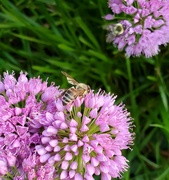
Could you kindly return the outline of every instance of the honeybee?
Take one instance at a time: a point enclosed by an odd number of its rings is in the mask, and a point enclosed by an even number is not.
[[[83,83],[79,83],[69,75],[65,72],[61,71],[62,74],[66,76],[68,83],[73,84],[71,85],[75,85],[71,87],[65,91],[63,93],[62,99],[63,105],[66,105],[73,102],[77,97],[83,97],[90,92],[91,89],[90,86]]]
[[[118,24],[112,24],[107,27],[107,29],[111,34],[113,37],[119,36],[120,35],[124,33],[124,26],[120,23],[116,23]]]

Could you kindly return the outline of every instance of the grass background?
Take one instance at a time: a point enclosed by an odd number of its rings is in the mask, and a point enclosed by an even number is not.
[[[112,45],[105,42],[106,31],[101,27],[107,22],[101,17],[110,12],[106,0],[71,0],[35,0],[2,0],[0,3],[0,71],[1,75],[7,69],[10,73],[13,69],[17,75],[22,70],[28,72],[29,77],[41,76],[44,81],[49,77],[49,82],[54,82],[64,88],[68,87],[67,81],[61,74],[61,70],[70,74],[79,81],[89,84],[95,90],[102,88],[107,92],[111,92],[118,95],[117,103],[123,101],[130,112],[136,126],[134,130],[136,134],[135,144],[132,151],[125,151],[124,153],[129,160],[130,168],[124,175],[122,179],[127,180],[167,180],[169,176],[169,148],[168,144],[169,136],[169,106],[168,102],[169,90],[169,46],[161,47],[161,52],[157,56],[148,59],[143,56],[136,58],[127,59],[124,52],[120,52]]]

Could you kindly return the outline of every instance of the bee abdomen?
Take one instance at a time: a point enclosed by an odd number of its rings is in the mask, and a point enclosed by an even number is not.
[[[69,88],[64,94],[62,98],[63,105],[66,105],[71,102],[75,99],[74,94]]]

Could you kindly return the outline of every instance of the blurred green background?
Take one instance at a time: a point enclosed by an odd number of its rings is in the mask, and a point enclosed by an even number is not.
[[[49,77],[49,82],[54,81],[56,85],[60,85],[63,89],[69,86],[65,77],[61,74],[61,70],[70,74],[79,81],[89,84],[93,89],[97,90],[101,88],[107,92],[115,93],[118,96],[117,103],[123,101],[130,112],[136,126],[134,129],[136,136],[134,143],[133,150],[124,151],[124,155],[129,159],[130,168],[124,175],[122,179],[127,180],[165,180],[169,179],[169,106],[168,102],[169,90],[169,46],[165,47],[161,46],[161,52],[157,56],[147,59],[143,56],[136,58],[126,58],[124,52],[120,52],[111,44],[107,44],[105,40],[106,32],[103,27],[106,23],[103,16],[111,12],[105,0],[46,0],[0,0],[0,68],[1,74],[7,70],[11,73],[13,69],[17,75],[22,70],[28,72],[29,77],[40,76],[44,81]]]

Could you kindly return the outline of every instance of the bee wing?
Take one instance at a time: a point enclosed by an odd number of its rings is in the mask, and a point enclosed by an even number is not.
[[[115,24],[109,23],[107,24],[102,26],[103,29],[106,30],[111,31],[113,29],[114,25]]]
[[[61,71],[62,74],[66,76],[68,83],[72,84],[73,85],[78,85],[79,83],[69,75],[65,72]]]

